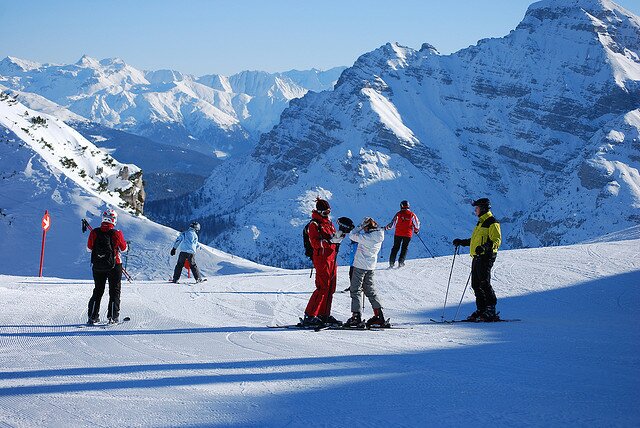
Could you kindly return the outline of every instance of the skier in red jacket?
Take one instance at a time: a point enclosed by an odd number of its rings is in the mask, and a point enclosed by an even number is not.
[[[395,226],[394,244],[391,251],[389,259],[389,269],[394,267],[398,250],[400,250],[400,255],[398,261],[399,267],[404,267],[408,246],[414,232],[419,234],[420,222],[418,218],[414,213],[409,210],[410,206],[408,201],[404,200],[400,204],[400,211],[396,213],[393,219],[384,229],[389,230]]]
[[[312,213],[312,218],[308,230],[309,240],[313,249],[313,264],[316,271],[315,289],[309,301],[304,314],[303,325],[342,324],[330,315],[333,295],[336,289],[337,263],[336,259],[338,246],[342,239],[342,234],[336,234],[336,230],[328,215],[331,211],[329,203],[325,200],[318,198],[316,202],[316,208]]]
[[[118,323],[119,319],[122,270],[122,264],[119,252],[127,250],[127,244],[121,231],[114,228],[117,222],[117,212],[111,208],[102,213],[102,222],[100,228],[92,229],[87,242],[87,250],[92,254],[91,259],[94,282],[94,289],[88,305],[88,324],[94,324],[100,321],[99,317],[100,305],[107,279],[109,283],[109,302],[107,316],[109,323]]]

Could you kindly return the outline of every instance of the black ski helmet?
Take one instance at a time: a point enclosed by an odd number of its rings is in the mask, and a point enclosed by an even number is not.
[[[341,217],[336,221],[338,222],[339,230],[343,232],[344,233],[348,233],[352,231],[353,230],[355,226],[353,222],[350,218],[346,217]]]
[[[200,230],[200,224],[196,221],[194,221],[190,223],[189,227],[193,229],[197,232],[201,231]]]
[[[329,214],[331,210],[330,206],[328,201],[320,198],[321,197],[317,197],[316,202],[316,211],[321,215],[325,217],[327,217]]]
[[[403,208],[408,208],[406,209],[410,208],[410,205],[408,201],[407,200],[403,200],[402,202],[401,200],[400,207]]]
[[[482,198],[475,200],[471,205],[475,207],[476,206],[480,208],[481,212],[482,213],[486,213],[491,207],[490,200],[487,198]]]

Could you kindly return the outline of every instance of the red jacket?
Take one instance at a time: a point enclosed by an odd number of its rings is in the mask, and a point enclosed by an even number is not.
[[[396,226],[395,232],[395,236],[412,237],[413,232],[418,233],[420,226],[420,222],[417,216],[407,208],[408,209],[402,209],[396,213],[392,221],[384,228],[388,230]]]
[[[336,244],[330,242],[336,231],[334,226],[330,219],[323,217],[314,210],[312,213],[312,219],[319,224],[318,228],[313,221],[308,228],[309,239],[310,243],[314,250],[314,256],[317,255],[325,257],[329,257],[330,255],[335,253]]]
[[[119,251],[127,251],[127,244],[122,232],[119,230],[114,230],[112,237],[112,243],[114,247],[116,254],[116,264],[120,264],[121,262]],[[94,228],[90,233],[87,244],[87,249],[90,253],[92,251],[96,237],[96,232]],[[104,233],[114,228],[114,225],[107,223],[102,223],[100,228]]]

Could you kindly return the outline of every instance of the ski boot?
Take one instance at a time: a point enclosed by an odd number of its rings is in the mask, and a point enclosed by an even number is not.
[[[108,324],[118,324],[119,322],[119,317],[117,316],[109,318],[108,319]]]
[[[321,327],[325,324],[324,323],[319,317],[313,316],[309,316],[305,312],[304,317],[298,325],[298,326],[304,328]]]
[[[402,261],[398,263],[398,267],[401,268],[405,266],[405,262],[403,261]]]
[[[475,311],[466,318],[466,321],[475,322],[479,321],[480,318],[482,313],[485,311],[479,309]]]
[[[375,327],[381,328],[387,328],[391,325],[385,320],[384,315],[381,308],[377,308],[379,309],[374,309],[374,316],[366,321],[366,327],[369,328]]]
[[[98,317],[89,317],[87,323],[87,325],[94,325],[99,323],[100,322],[100,318]]]
[[[332,316],[330,315],[326,316],[322,316],[321,318],[322,320],[325,325],[336,326],[342,326],[343,322],[339,321]]]
[[[487,306],[484,311],[480,314],[479,319],[484,322],[493,322],[500,321],[500,319],[497,313],[496,312],[495,306]]]
[[[364,327],[364,323],[362,321],[360,312],[353,312],[351,317],[343,324],[345,327],[352,328],[359,328]]]

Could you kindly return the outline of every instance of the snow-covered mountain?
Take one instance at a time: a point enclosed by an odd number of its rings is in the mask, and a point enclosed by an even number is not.
[[[84,137],[116,158],[126,163],[134,163],[144,171],[144,180],[146,200],[152,201],[175,197],[198,189],[214,168],[223,161],[210,156],[203,156],[198,152],[157,142],[148,138],[104,126],[86,119],[55,103],[37,94],[11,90],[0,84],[0,89],[10,94],[30,109],[50,115],[69,124]]]
[[[469,202],[477,197],[489,197],[502,224],[506,248],[554,245],[581,241],[637,224],[640,220],[640,136],[640,18],[607,0],[547,0],[531,4],[522,22],[504,38],[482,40],[476,45],[444,57],[426,42],[418,51],[392,42],[362,56],[342,74],[333,92],[310,93],[291,101],[274,130],[263,135],[257,148],[248,157],[219,166],[199,194],[180,203],[194,207],[190,215],[227,214],[237,225],[214,239],[214,245],[254,260],[287,266],[300,266],[304,258],[299,236],[318,194],[331,200],[334,216],[347,215],[357,220],[368,214],[384,224],[391,219],[402,199],[408,199],[424,224],[421,237],[434,253],[451,252],[451,238],[468,236],[475,222]],[[415,238],[410,254],[427,256],[426,248]],[[382,256],[388,256],[388,240]]]
[[[157,141],[222,157],[253,148],[259,134],[270,130],[277,122],[281,113],[291,99],[301,97],[309,90],[319,91],[331,88],[344,68],[340,67],[324,71],[314,70],[273,73],[247,71],[231,76],[210,75],[199,78],[172,70],[141,71],[116,58],[98,61],[85,55],[77,63],[64,65],[39,64],[7,56],[0,63],[0,82],[11,89],[38,94],[93,122],[147,137]]]
[[[99,197],[109,204],[119,207],[132,213],[142,213],[144,203],[144,195],[141,170],[136,166],[131,164],[125,165],[120,163],[107,153],[99,149],[57,118],[28,108],[6,92],[0,92],[0,125],[3,131],[2,140],[5,153],[3,157],[5,181],[19,173],[15,168],[15,158],[10,153],[16,150],[16,157],[27,152],[37,155],[42,165],[50,169],[58,179],[68,179],[87,192]],[[27,169],[23,171],[24,176],[32,178],[34,174],[31,156],[28,163]]]
[[[160,271],[172,272],[169,251],[177,234],[175,230],[153,223],[139,214],[143,210],[144,194],[141,169],[134,165],[120,163],[104,150],[100,149],[56,117],[30,109],[6,92],[0,92],[0,215],[0,254],[0,272],[6,274],[25,275],[37,273],[42,233],[40,221],[46,209],[50,212],[52,226],[47,235],[44,271],[45,276],[62,275],[75,278],[89,278],[91,274],[88,254],[85,250],[87,237],[81,233],[80,220],[85,217],[95,226],[99,224],[101,211],[108,207],[116,208],[119,213],[119,223],[132,247],[127,257],[130,271],[142,278],[157,278]],[[264,270],[255,264],[205,247],[200,253],[200,261],[205,273]]]

